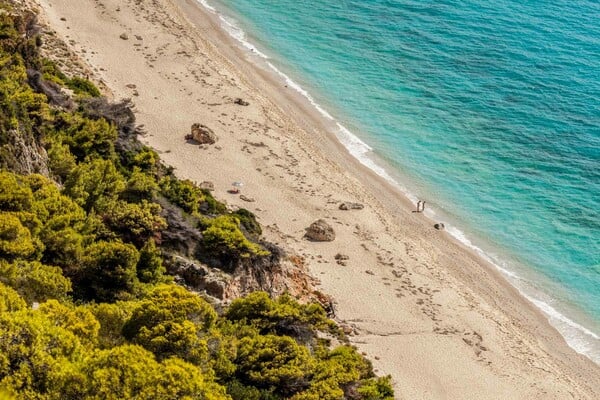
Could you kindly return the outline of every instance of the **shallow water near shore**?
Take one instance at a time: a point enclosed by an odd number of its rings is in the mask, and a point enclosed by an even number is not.
[[[573,347],[600,363],[600,85],[600,29],[595,22],[600,18],[600,5],[590,1],[556,2],[551,5],[529,2],[470,0],[457,4],[453,2],[373,1],[312,2],[283,0],[208,2],[223,13],[223,25],[230,33],[317,107],[324,117],[339,125],[338,136],[363,163],[400,185],[411,198],[427,199],[430,218],[447,222],[451,233],[495,263],[530,300],[544,311]]]

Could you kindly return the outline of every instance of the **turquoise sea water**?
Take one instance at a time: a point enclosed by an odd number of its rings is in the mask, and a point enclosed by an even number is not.
[[[224,26],[256,54],[264,55],[270,64],[290,77],[318,103],[373,150],[367,153],[354,143],[354,152],[363,158],[370,155],[413,196],[427,200],[432,209],[431,217],[448,222],[457,238],[471,242],[487,254],[529,298],[544,310],[573,347],[600,362],[600,132],[600,5],[597,1],[491,0],[440,1],[370,0],[307,1],[299,0],[209,0],[224,16]],[[348,136],[339,136],[352,147]]]

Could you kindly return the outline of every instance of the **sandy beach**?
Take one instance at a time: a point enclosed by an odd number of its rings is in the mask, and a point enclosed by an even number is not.
[[[391,374],[399,399],[600,399],[600,369],[592,361],[572,350],[539,310],[534,307],[491,266],[442,231],[437,231],[424,215],[411,212],[416,208],[399,191],[354,159],[337,140],[332,126],[302,97],[247,52],[221,28],[217,17],[192,0],[38,0],[42,18],[80,58],[98,83],[115,99],[132,98],[139,121],[148,133],[141,140],[158,151],[165,162],[175,167],[177,175],[197,182],[210,181],[215,184],[215,196],[232,206],[247,208],[257,215],[267,239],[304,258],[322,291],[335,297],[337,320],[354,328],[351,340],[373,363],[379,375]],[[209,126],[219,138],[216,144],[202,148],[183,139],[194,122]],[[318,219],[324,219],[335,229],[336,239],[331,242],[311,242],[304,239],[305,228]],[[246,200],[227,192],[233,181],[243,181]],[[364,204],[361,210],[339,210],[340,203],[347,201]],[[346,266],[336,263],[335,254],[348,255]],[[246,106],[234,103],[238,97],[250,103]]]

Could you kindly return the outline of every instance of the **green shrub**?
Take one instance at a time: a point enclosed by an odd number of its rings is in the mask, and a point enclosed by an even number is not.
[[[233,322],[241,322],[255,327],[262,333],[290,334],[304,330],[315,336],[317,330],[327,331],[332,329],[334,325],[327,317],[325,312],[321,306],[317,304],[301,305],[290,296],[284,294],[274,301],[264,292],[253,292],[243,298],[235,299],[224,315],[227,319]]]
[[[89,162],[79,164],[68,177],[65,183],[64,192],[86,211],[88,212],[95,208],[99,208],[115,200],[125,187],[125,183],[124,179],[110,160],[95,159]]]
[[[253,240],[257,240],[262,234],[262,230],[259,223],[256,220],[255,215],[248,210],[241,208],[231,214],[237,217],[245,231]]]
[[[358,390],[358,392],[364,400],[394,400],[394,394],[391,382],[391,376],[384,376],[386,377],[374,378],[370,379],[362,383]]]
[[[30,310],[22,310],[16,312],[0,313],[0,387],[7,388],[19,398],[30,399],[53,398],[61,398],[65,382],[77,376],[75,363],[82,357],[83,348],[78,338],[70,331],[56,325],[41,312]]]
[[[189,180],[179,180],[173,176],[167,176],[160,181],[160,187],[163,195],[174,204],[182,208],[186,212],[190,214],[198,213],[200,205],[205,199],[204,193],[194,183]]]
[[[101,207],[105,210],[101,215],[105,225],[118,234],[124,241],[132,243],[140,247],[152,237],[158,236],[158,233],[166,227],[166,222],[160,215],[161,207],[156,203],[152,203],[144,200],[140,203],[128,203],[124,201],[119,200],[109,202]]]
[[[21,258],[29,258],[36,253],[36,242],[32,237],[30,231],[24,226],[22,224],[18,217],[11,213],[0,212],[0,256],[10,260]]]
[[[39,305],[39,313],[43,314],[47,319],[51,321],[54,326],[60,327],[74,334],[79,339],[82,344],[94,346],[97,342],[100,325],[90,310],[84,306],[74,306],[51,299]]]
[[[224,214],[227,210],[226,204],[220,202],[214,198],[210,191],[206,189],[201,189],[204,196],[204,203],[201,205],[200,210],[203,214],[214,215]]]
[[[64,277],[60,268],[41,264],[40,262],[17,261],[12,263],[0,260],[0,282],[3,282],[18,291],[21,296],[30,304],[34,302],[42,302],[48,299],[56,299],[65,300],[72,287],[69,279]]]
[[[78,77],[74,77],[69,79],[65,82],[67,87],[74,91],[75,94],[84,96],[89,97],[99,97],[101,94],[98,88],[91,82],[87,79],[82,78]]]
[[[138,167],[142,171],[155,176],[160,163],[159,155],[155,151],[150,148],[144,146],[133,158],[133,161],[131,167],[132,168]]]
[[[58,67],[55,62],[49,59],[45,58],[41,60],[41,68],[40,72],[42,73],[44,80],[53,82],[59,85],[63,86],[68,79],[68,78]]]
[[[159,323],[168,321],[175,322],[181,322],[186,320],[190,320],[202,331],[207,331],[212,327],[215,322],[217,317],[216,313],[209,303],[196,294],[190,292],[182,287],[171,284],[160,284],[153,288],[135,310],[123,331],[126,337],[133,338],[140,332],[143,327],[151,327]]]
[[[31,189],[19,179],[17,179],[17,175],[4,171],[0,171],[0,210],[5,211],[17,211],[30,210],[33,198],[33,195]]]
[[[75,157],[71,152],[69,146],[60,142],[57,142],[52,144],[48,151],[49,164],[47,165],[54,176],[60,178],[61,181],[64,181],[74,169],[77,163]]]
[[[314,380],[308,389],[291,397],[291,400],[335,400],[346,399],[344,392],[340,387],[338,382],[333,379],[328,380]]]
[[[135,301],[120,301],[111,304],[107,303],[93,303],[88,307],[100,324],[98,346],[101,349],[112,348],[123,344],[127,341],[122,332],[124,326],[131,316],[138,303]]]
[[[292,338],[285,336],[266,335],[253,337],[245,337],[240,340],[236,362],[238,366],[237,378],[243,383],[251,385],[264,389],[272,389],[277,393],[283,396],[289,396],[306,389],[309,385],[309,379],[314,367],[314,362],[307,348],[299,345]]]
[[[123,328],[124,335],[134,342],[153,352],[160,359],[176,356],[196,364],[201,364],[206,362],[208,355],[208,349],[206,340],[201,339],[201,333],[209,331],[216,318],[216,314],[210,305],[198,296],[191,293],[182,288],[172,285],[160,285],[151,291],[147,299],[141,302]]]
[[[232,258],[239,257],[262,256],[270,254],[258,245],[248,240],[244,235],[240,229],[240,223],[236,216],[230,215],[221,215],[213,219],[205,220],[205,227],[202,232],[204,244],[207,250],[212,253],[219,254],[229,254]]]
[[[176,359],[166,360],[160,363],[156,361],[151,353],[138,346],[130,345],[123,345],[113,349],[94,352],[86,361],[83,367],[83,372],[88,378],[84,398],[97,399],[126,399],[149,400],[194,399],[219,400],[228,400],[224,387],[211,381],[210,377],[205,377],[197,367]]]
[[[78,161],[82,161],[89,156],[98,156],[104,158],[111,159],[115,157],[114,148],[114,144],[117,138],[117,132],[114,126],[102,118],[96,119],[90,119],[79,113],[73,113],[61,112],[55,119],[54,126],[49,135],[53,141],[60,142],[69,146],[70,150]]]
[[[160,250],[156,245],[154,239],[149,239],[140,251],[140,258],[137,265],[137,275],[139,280],[144,283],[158,283],[165,280],[165,276],[166,270],[162,262],[162,258]]]
[[[0,281],[0,314],[24,309],[28,306],[25,302],[14,289],[6,285]]]
[[[99,242],[91,244],[85,251],[82,270],[74,276],[78,285],[75,288],[76,294],[83,299],[110,302],[129,296],[138,282],[136,268],[140,256],[134,246],[117,241],[112,242]]]
[[[149,201],[153,199],[155,194],[158,189],[158,185],[153,177],[141,171],[139,168],[135,167],[128,180],[124,191],[121,195],[122,199],[132,202],[139,202],[143,200],[147,200]]]

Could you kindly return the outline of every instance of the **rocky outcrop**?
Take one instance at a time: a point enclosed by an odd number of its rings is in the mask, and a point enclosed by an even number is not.
[[[167,268],[169,273],[174,276],[177,282],[197,292],[203,292],[217,299],[223,300],[225,296],[225,291],[231,278],[224,273],[214,268],[210,268],[205,265],[187,259],[176,255],[171,261],[167,263]]]
[[[332,227],[323,219],[319,219],[311,224],[306,230],[305,237],[312,241],[333,241],[335,238],[335,233]]]
[[[45,149],[35,138],[33,134],[19,130],[12,129],[0,134],[0,142],[4,142],[5,144],[0,145],[0,168],[9,170],[22,175],[37,173],[47,176],[49,175],[48,164],[48,157]]]
[[[284,293],[288,293],[296,297],[307,300],[313,298],[314,279],[310,276],[302,258],[286,255],[282,249],[270,243],[263,243],[264,247],[271,252],[269,256],[256,258],[240,262],[232,275],[232,280],[225,293],[227,298],[235,298],[257,290],[262,290],[273,296],[278,296]]]
[[[137,135],[143,134],[143,125],[136,125],[136,118],[133,109],[134,106],[130,100],[123,100],[117,103],[111,103],[105,98],[92,98],[81,101],[80,105],[88,116],[94,118],[103,118],[114,124],[118,131],[118,136],[115,144],[115,148],[119,154],[124,155],[131,152],[139,152],[143,146],[141,142],[137,139]]]
[[[185,136],[186,140],[190,140],[195,142],[199,144],[213,144],[217,141],[217,137],[211,129],[204,125],[198,123],[194,123],[191,127],[190,133]]]
[[[202,234],[189,219],[186,219],[179,208],[173,205],[163,198],[157,200],[161,207],[161,216],[167,221],[167,228],[161,232],[161,247],[182,255],[191,256],[196,252],[199,244],[203,239]]]
[[[203,292],[221,301],[228,301],[255,291],[264,291],[273,296],[278,296],[284,293],[288,293],[300,299],[318,301],[327,306],[331,302],[330,298],[314,290],[315,281],[309,274],[302,258],[286,255],[282,249],[270,243],[263,243],[264,247],[271,253],[267,256],[256,257],[240,260],[232,272],[228,273],[216,268],[211,268],[197,261],[179,256],[174,256],[167,264],[167,271],[175,277],[176,281],[194,291]]]
[[[340,204],[339,209],[342,210],[359,210],[364,208],[364,205],[359,203],[351,202],[344,202]]]

